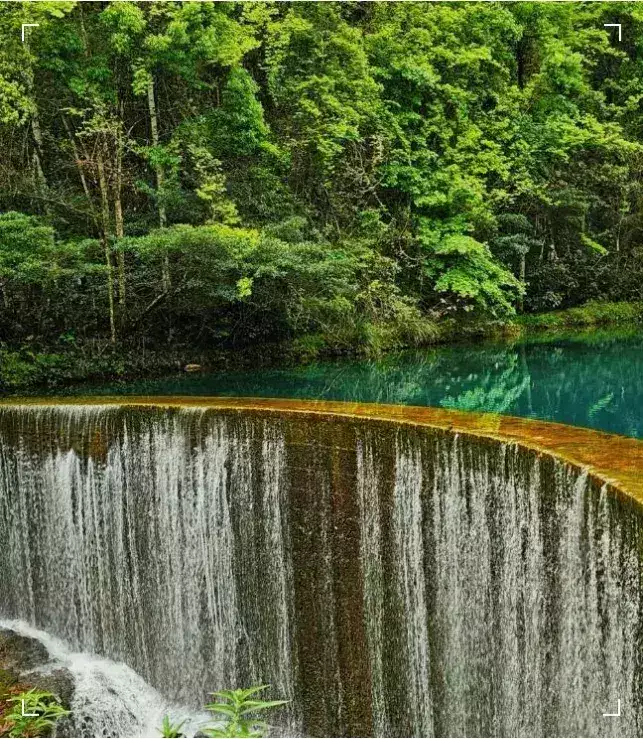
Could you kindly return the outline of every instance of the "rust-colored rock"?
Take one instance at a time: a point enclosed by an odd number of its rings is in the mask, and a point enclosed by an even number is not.
[[[518,444],[531,449],[560,458],[575,466],[585,468],[598,480],[610,483],[612,488],[635,499],[643,506],[643,441],[637,439],[564,424],[498,414],[471,412],[429,407],[356,403],[333,401],[312,401],[283,399],[176,396],[160,397],[121,397],[114,396],[54,399],[30,398],[4,400],[0,405],[98,405],[206,408],[232,411],[250,411],[269,414],[289,414],[346,418],[362,418],[377,421],[442,429],[464,434]]]

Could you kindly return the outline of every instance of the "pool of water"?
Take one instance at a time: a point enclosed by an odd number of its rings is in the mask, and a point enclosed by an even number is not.
[[[438,406],[457,409],[494,412],[550,420],[643,438],[643,331],[603,331],[566,338],[523,342],[444,346],[392,355],[376,360],[324,362],[295,368],[217,373],[182,374],[160,379],[78,388],[70,392],[77,394],[191,395],[281,397]]]

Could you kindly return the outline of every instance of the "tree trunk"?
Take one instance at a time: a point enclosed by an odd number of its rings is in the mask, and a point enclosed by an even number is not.
[[[125,304],[126,298],[125,265],[125,260],[122,245],[120,245],[117,252],[118,274],[119,298],[119,303],[122,308]],[[120,192],[116,193],[114,206],[115,234],[117,239],[122,239],[124,235],[124,228]]]
[[[29,96],[33,102],[33,112],[31,116],[31,129],[33,138],[34,146],[32,157],[34,172],[34,179],[36,183],[36,190],[41,197],[45,208],[45,212],[49,214],[47,195],[48,186],[42,165],[43,142],[39,118],[38,109],[35,98],[34,89],[35,88],[28,41],[27,37],[24,42],[29,61],[28,61],[26,70],[27,88]]]
[[[47,189],[47,183],[42,164],[42,139],[39,122],[38,115],[35,111],[32,120],[32,130],[34,141],[33,161],[34,165],[35,178],[37,182],[37,189],[42,197],[46,197]],[[45,202],[45,210],[48,209],[46,199]]]
[[[519,278],[524,287],[526,275],[526,254],[522,253],[520,257]],[[522,313],[524,312],[524,297],[525,296],[521,295],[518,302],[519,311]]]
[[[73,131],[66,116],[62,115],[62,120],[70,142],[75,163],[77,168],[83,191],[87,200],[92,220],[98,229],[99,224],[90,189],[82,166],[80,154]],[[87,156],[85,153],[85,160],[87,160]]]
[[[110,216],[108,190],[104,164],[104,143],[101,139],[98,144],[97,163],[97,167],[101,197],[102,235],[107,273],[107,279],[111,343],[115,345],[117,336],[116,329],[114,291],[114,279],[111,255],[110,236]]]
[[[154,79],[152,73],[150,73],[147,89],[148,107],[149,111],[152,142],[155,148],[159,146],[158,120],[154,87]],[[163,203],[164,172],[161,163],[155,164],[155,172],[157,184],[158,213],[159,217],[159,224],[162,229],[166,226],[167,220],[165,207]],[[166,254],[163,263],[162,276],[163,287],[166,292],[170,288],[169,260]]]
[[[153,77],[150,73],[147,90],[148,104],[153,147],[159,147],[158,119],[155,98]],[[165,227],[167,219],[165,207],[162,202],[162,190],[164,182],[164,173],[162,165],[157,163],[155,166],[155,173],[157,182],[159,223],[160,227]]]
[[[118,240],[124,238],[124,221],[123,217],[121,193],[122,189],[122,164],[123,144],[121,124],[119,121],[115,134],[116,144],[116,158],[114,196],[114,211],[115,235]],[[119,303],[122,309],[125,305],[126,295],[125,270],[125,260],[122,246],[120,244],[117,253],[118,273]],[[121,111],[121,121],[123,118]]]

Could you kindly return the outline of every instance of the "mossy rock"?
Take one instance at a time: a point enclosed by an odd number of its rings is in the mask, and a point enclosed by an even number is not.
[[[18,683],[18,675],[15,671],[11,670],[5,669],[0,668],[0,696],[4,695],[13,687]]]
[[[21,672],[46,664],[50,661],[49,652],[43,644],[35,638],[24,636],[9,629],[0,629],[0,666],[6,670],[15,670]]]

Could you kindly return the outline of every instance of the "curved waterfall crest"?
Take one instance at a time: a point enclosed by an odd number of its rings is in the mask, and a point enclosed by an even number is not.
[[[632,735],[643,729],[642,685],[641,506],[587,469],[500,437],[497,428],[486,434],[400,420],[403,411],[343,415],[262,403],[222,407],[60,403],[0,405],[0,570],[12,576],[0,579],[0,619],[19,619],[66,641],[74,650],[92,652],[128,665],[170,701],[199,705],[210,690],[270,682],[274,694],[292,702],[278,719],[285,730],[320,735]],[[617,726],[602,717],[619,698],[625,710]]]

